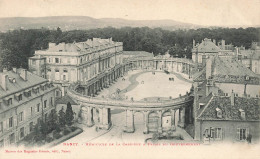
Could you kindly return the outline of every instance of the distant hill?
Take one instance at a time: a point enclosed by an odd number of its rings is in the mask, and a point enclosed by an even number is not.
[[[117,28],[128,26],[133,27],[144,27],[146,26],[151,28],[160,27],[167,30],[186,29],[199,28],[203,26],[201,26],[188,23],[185,23],[172,20],[130,20],[115,18],[105,18],[97,19],[85,16],[55,16],[51,17],[20,17],[4,18],[0,18],[0,31],[5,31],[17,29],[38,29],[44,27],[44,28],[55,29],[59,27],[63,30],[89,29],[109,27],[109,26]]]

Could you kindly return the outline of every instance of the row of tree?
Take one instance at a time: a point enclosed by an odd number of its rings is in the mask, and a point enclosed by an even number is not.
[[[232,28],[221,28],[209,29],[203,28],[195,30],[194,29],[186,30],[180,30],[170,31],[157,28],[152,29],[147,27],[137,28],[126,27],[118,29],[110,27],[107,28],[86,30],[76,30],[63,32],[59,27],[57,30],[49,30],[44,28],[40,29],[20,30],[11,31],[4,33],[0,33],[0,69],[4,67],[10,68],[13,67],[19,67],[28,68],[28,57],[33,56],[35,50],[46,49],[49,42],[53,42],[58,43],[63,42],[67,43],[83,41],[95,37],[104,38],[108,38],[112,37],[114,41],[119,41],[124,43],[124,50],[129,51],[143,51],[152,52],[156,55],[160,53],[165,53],[168,49],[170,54],[174,56],[191,58],[192,41],[193,39],[200,43],[205,38],[215,39],[218,41],[225,39],[227,44],[231,43],[236,46],[244,46],[249,49],[252,41],[260,41],[260,28],[245,28],[247,29],[239,28],[238,29]]]
[[[37,142],[46,139],[47,134],[48,134],[55,130],[57,132],[59,132],[67,126],[71,126],[73,122],[74,116],[72,108],[70,103],[68,103],[67,106],[67,108],[65,112],[64,111],[63,106],[61,110],[59,110],[58,115],[56,111],[56,110],[51,111],[51,112],[46,120],[40,120],[40,122],[35,125],[34,130],[34,134],[35,134],[34,138],[34,142]]]

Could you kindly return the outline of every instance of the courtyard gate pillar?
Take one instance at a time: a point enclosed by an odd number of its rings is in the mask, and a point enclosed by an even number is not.
[[[127,110],[125,111],[126,113],[126,121],[125,125],[124,132],[131,133],[133,133],[135,131],[134,124],[134,117],[133,110]]]

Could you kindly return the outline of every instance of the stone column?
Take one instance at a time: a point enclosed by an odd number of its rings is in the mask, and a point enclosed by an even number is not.
[[[87,125],[88,127],[92,127],[94,125],[93,120],[93,112],[91,111],[93,111],[92,107],[87,107]]]
[[[159,118],[158,121],[158,132],[161,133],[162,133],[162,111],[158,111]]]
[[[175,130],[176,129],[175,120],[175,116],[176,110],[174,109],[172,110],[171,111],[171,118],[172,122],[171,120],[172,124],[172,129]]]
[[[148,116],[149,112],[147,111],[145,111],[144,114],[144,129],[143,133],[146,134],[150,133],[149,132],[148,127]]]
[[[125,111],[126,113],[126,122],[124,130],[124,132],[131,133],[133,133],[135,131],[134,124],[134,119],[133,110],[127,110]]]
[[[108,130],[109,129],[111,125],[111,121],[110,108],[99,108],[99,119],[100,119],[99,123],[99,127],[100,129],[104,129]]]
[[[185,107],[184,107],[180,109],[179,112],[179,119],[178,126],[182,128],[184,128],[185,124]]]

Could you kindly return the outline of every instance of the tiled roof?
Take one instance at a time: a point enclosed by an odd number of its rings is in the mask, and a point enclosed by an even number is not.
[[[242,76],[259,77],[256,74],[249,69],[247,68],[241,63],[240,62],[230,58],[224,57],[215,57],[214,63],[213,66],[213,71],[214,69],[213,75],[227,75]]]
[[[205,66],[202,70],[193,74],[193,80],[196,81],[202,81],[206,79],[206,70]]]
[[[211,39],[209,39],[205,38],[199,45],[194,48],[193,47],[193,52],[196,52],[198,49],[198,52],[213,53],[217,53],[222,50],[212,42]]]
[[[213,96],[212,100],[207,104],[205,108],[201,108],[203,109],[197,118],[197,119],[206,120],[227,120],[244,121],[242,120],[249,121],[259,121],[260,119],[260,112],[258,103],[260,99],[254,98],[234,97],[234,106],[231,105],[231,97],[230,97]],[[217,108],[222,111],[222,117],[217,117],[217,112],[216,110]],[[245,119],[242,119],[242,118],[240,114],[240,110],[246,111],[245,112]]]
[[[26,81],[21,78],[20,75],[19,75],[22,69],[17,69],[17,73],[16,73],[13,71],[8,71],[4,73],[2,72],[0,72],[0,74],[7,74],[9,79],[8,81],[7,79],[7,88],[6,92],[0,85],[0,98],[4,97],[11,94],[15,93],[33,86],[38,85],[42,83],[49,81],[32,73],[28,71],[27,72],[27,79]],[[12,79],[15,79],[15,82],[11,82]]]

